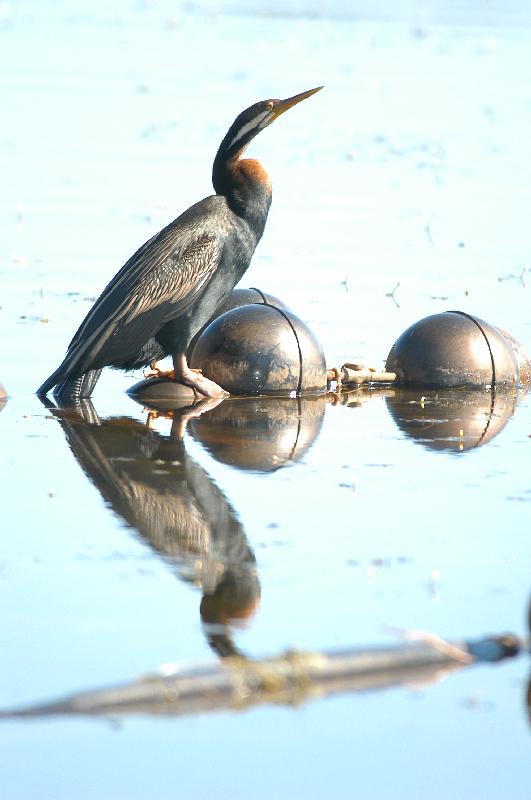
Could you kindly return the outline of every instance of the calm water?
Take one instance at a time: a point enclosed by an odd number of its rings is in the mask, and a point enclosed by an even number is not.
[[[1,125],[0,379],[11,395],[0,415],[3,517],[0,580],[2,599],[0,709],[132,679],[168,661],[213,663],[226,648],[257,658],[289,648],[330,649],[395,641],[385,626],[431,630],[449,639],[509,631],[525,636],[531,572],[530,397],[500,398],[492,418],[489,397],[403,395],[393,390],[360,392],[343,404],[255,404],[249,413],[233,400],[189,423],[183,446],[175,438],[171,420],[160,418],[148,430],[145,411],[123,393],[135,378],[109,372],[97,386],[88,424],[45,408],[32,393],[60,360],[70,336],[107,280],[140,243],[194,201],[210,192],[211,157],[233,116],[255,99],[290,95],[321,83],[327,88],[256,139],[252,149],[272,175],[275,195],[268,226],[244,284],[273,292],[309,323],[323,344],[329,365],[360,357],[380,367],[396,337],[417,318],[448,308],[462,308],[508,330],[531,350],[529,209],[531,205],[531,20],[524,4],[493,4],[482,17],[479,3],[441,7],[406,2],[391,19],[380,10],[330,4],[321,18],[310,2],[254,15],[253,6],[219,2],[216,7],[126,1],[90,4],[10,2],[0,4]],[[287,797],[530,798],[528,659],[509,662],[464,670],[439,682],[302,704],[188,718],[58,719],[2,722],[0,788],[4,798]],[[213,632],[206,624],[226,602],[237,621]],[[481,438],[486,419],[498,435]]]

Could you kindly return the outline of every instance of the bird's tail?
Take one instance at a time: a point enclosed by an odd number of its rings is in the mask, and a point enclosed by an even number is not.
[[[51,389],[55,386],[65,377],[64,361],[53,374],[51,374],[47,379],[37,390],[36,394],[42,398],[46,396]]]
[[[61,404],[66,405],[74,404],[82,398],[89,398],[101,374],[102,369],[90,370],[79,376],[75,377],[65,375],[65,371],[62,364],[39,388],[36,393],[40,397],[44,397],[51,389],[55,387],[54,396]]]
[[[69,405],[76,404],[79,400],[89,398],[101,374],[102,370],[99,369],[95,370],[90,370],[78,377],[70,377],[57,384],[53,394],[55,399],[63,405]]]

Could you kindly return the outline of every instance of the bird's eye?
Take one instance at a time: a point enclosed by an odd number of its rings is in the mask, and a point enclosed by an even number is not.
[[[267,106],[267,108],[269,111],[273,109],[274,105],[274,102],[272,101],[268,101]]]

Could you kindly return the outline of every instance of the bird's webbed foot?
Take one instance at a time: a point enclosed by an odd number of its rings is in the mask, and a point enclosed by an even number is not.
[[[173,358],[174,368],[174,379],[179,382],[190,387],[199,394],[207,398],[225,397],[230,394],[213,381],[202,375],[200,370],[195,370],[189,367],[185,355],[180,355]]]

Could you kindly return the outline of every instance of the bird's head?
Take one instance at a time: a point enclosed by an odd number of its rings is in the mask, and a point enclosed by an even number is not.
[[[269,99],[255,103],[240,114],[231,126],[220,146],[218,153],[218,157],[222,156],[224,160],[229,161],[239,157],[252,139],[262,130],[276,120],[280,115],[300,102],[314,94],[324,87],[317,87],[284,100],[276,99]]]

